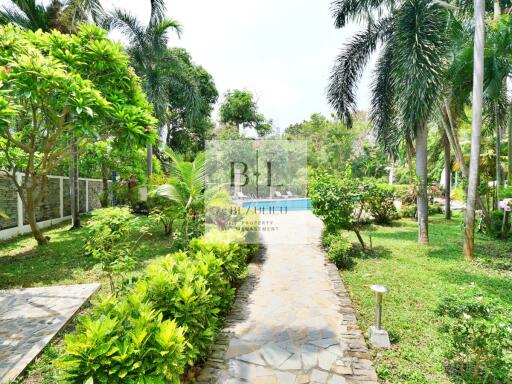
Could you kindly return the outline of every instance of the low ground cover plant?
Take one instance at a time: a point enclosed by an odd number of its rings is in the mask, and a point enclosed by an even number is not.
[[[446,353],[449,363],[448,369],[463,383],[510,383],[512,379],[512,312],[508,310],[498,301],[486,297],[481,293],[471,290],[462,294],[450,296],[444,299],[437,309],[437,313],[443,317],[443,324],[440,330],[447,336],[449,344]]]
[[[187,366],[192,366],[207,353],[221,324],[223,316],[228,310],[234,300],[234,288],[246,274],[247,261],[255,250],[255,246],[243,244],[245,233],[234,231],[208,233],[192,242],[189,251],[175,253],[156,260],[151,263],[135,285],[119,298],[112,296],[101,299],[95,306],[91,313],[81,318],[75,332],[65,337],[65,354],[55,363],[61,369],[64,383],[178,383]]]

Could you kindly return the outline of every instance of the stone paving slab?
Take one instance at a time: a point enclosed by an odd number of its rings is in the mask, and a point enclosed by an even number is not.
[[[326,260],[320,241],[322,223],[310,212],[292,212],[273,218],[281,230],[261,234],[263,249],[259,262],[251,264],[249,278],[240,289],[233,309],[208,361],[197,379],[197,383],[249,383],[304,384],[308,383],[327,384],[378,384],[377,377],[363,336],[357,325],[353,307],[335,266]],[[287,237],[281,242],[279,236]]]
[[[25,368],[41,351],[89,298],[94,293],[99,289],[100,284],[73,285],[7,290],[0,291],[0,383],[6,383],[16,378]]]

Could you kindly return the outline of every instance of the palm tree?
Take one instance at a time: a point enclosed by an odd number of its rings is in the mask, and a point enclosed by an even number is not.
[[[355,35],[342,51],[338,58],[331,77],[328,93],[329,102],[349,126],[355,109],[355,88],[364,68],[379,45],[383,45],[375,71],[375,76],[372,88],[372,104],[370,117],[379,141],[389,153],[395,153],[401,141],[416,142],[416,173],[419,182],[417,198],[418,214],[418,241],[423,244],[428,244],[427,150],[428,122],[439,98],[445,71],[449,40],[445,37],[450,31],[449,11],[441,4],[425,0],[365,0],[361,1],[337,0],[332,4],[337,27],[342,28],[352,18],[367,17],[367,25],[365,30]]]
[[[74,33],[80,23],[91,19],[98,23],[101,21],[104,14],[99,0],[71,0],[65,1],[53,0],[46,5],[42,4],[38,4],[35,0],[11,0],[8,6],[4,5],[0,12],[0,24],[12,23],[31,30],[35,31],[39,29],[46,32],[56,29],[64,33]]]
[[[465,219],[465,233],[463,249],[465,258],[471,260],[474,258],[474,238],[475,206],[479,183],[479,170],[482,122],[483,102],[484,68],[484,52],[485,30],[485,0],[474,0],[475,35],[474,44],[474,65],[472,119],[471,151]]]
[[[160,135],[164,125],[168,108],[168,90],[173,77],[169,75],[169,62],[172,62],[172,58],[167,47],[169,31],[173,31],[180,35],[182,26],[175,20],[165,17],[166,8],[164,0],[151,0],[151,12],[149,21],[146,26],[134,16],[124,10],[118,9],[114,10],[107,24],[112,28],[120,30],[129,40],[128,52],[131,58],[132,64],[137,74],[142,80],[142,85],[149,101],[153,104],[155,116],[159,121],[159,131]],[[152,145],[148,145],[147,152],[147,170],[148,182],[152,172],[152,163],[153,149]]]
[[[153,192],[154,196],[164,197],[170,201],[171,205],[168,210],[168,214],[174,216],[182,217],[184,221],[185,237],[188,238],[188,230],[190,220],[195,220],[204,205],[203,193],[206,176],[206,164],[204,154],[200,153],[196,156],[192,162],[185,161],[181,155],[175,153],[170,147],[163,150],[172,162],[168,183],[160,186]]]

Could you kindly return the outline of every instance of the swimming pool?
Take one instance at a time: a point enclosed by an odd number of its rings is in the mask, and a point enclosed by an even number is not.
[[[265,209],[274,208],[275,210],[300,211],[311,210],[311,203],[310,199],[302,198],[304,199],[292,199],[272,200],[250,201],[246,201],[242,202],[242,207],[261,209]]]

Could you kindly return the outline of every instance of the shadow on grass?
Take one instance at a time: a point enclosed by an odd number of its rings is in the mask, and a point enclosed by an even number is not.
[[[84,230],[80,229],[72,231],[68,230],[69,225],[62,225],[45,231],[51,238],[50,242],[46,245],[38,247],[33,239],[26,236],[17,238],[7,242],[3,242],[0,248],[0,289],[62,284],[81,283],[96,281],[103,279],[101,271],[95,267],[97,260],[84,254]],[[139,261],[136,270],[143,269],[147,260],[173,252],[174,248],[171,241],[167,238],[158,234],[153,235],[146,235],[140,242],[139,246],[134,253],[134,257]]]
[[[482,275],[466,271],[448,270],[450,271],[443,271],[439,273],[439,277],[452,284],[455,284],[460,286],[465,285],[474,284],[483,292],[509,305],[512,305],[512,281],[508,276],[499,277],[486,275],[482,274]]]

